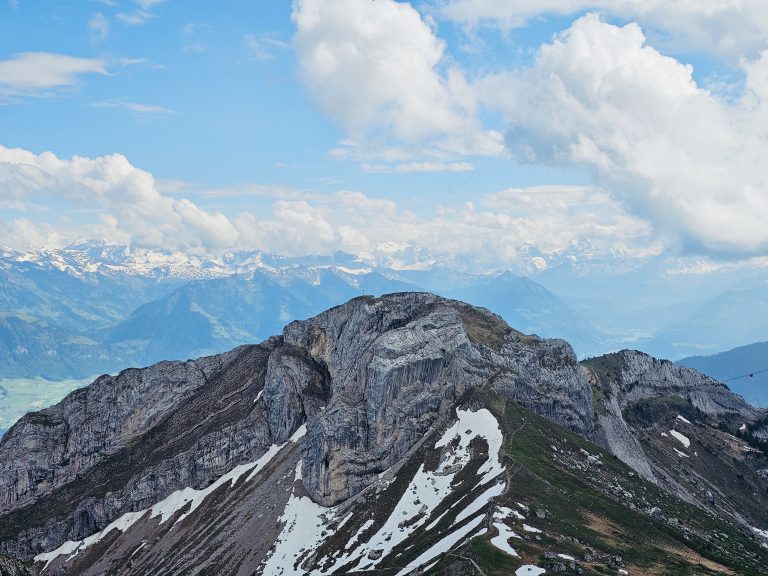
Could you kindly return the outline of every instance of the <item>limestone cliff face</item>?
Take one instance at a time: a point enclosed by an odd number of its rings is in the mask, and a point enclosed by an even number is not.
[[[656,395],[683,394],[703,411],[751,410],[720,385],[685,369],[627,352],[596,368],[580,366],[567,342],[523,335],[486,310],[423,293],[400,293],[378,298],[360,297],[306,321],[291,322],[281,336],[220,355],[187,362],[165,362],[142,370],[130,369],[115,377],[104,376],[50,408],[23,417],[0,441],[0,550],[25,557],[89,536],[126,512],[144,509],[183,487],[203,488],[239,464],[256,461],[272,444],[283,444],[304,424],[307,431],[301,445],[301,481],[312,499],[329,506],[356,495],[377,480],[379,474],[402,459],[451,412],[466,391],[483,386],[587,438],[597,438],[625,461],[652,476],[640,446],[620,414],[629,401]],[[605,397],[593,403],[595,393]]]
[[[635,432],[624,418],[624,412],[628,407],[643,401],[673,397],[682,398],[706,415],[715,418],[730,415],[736,415],[749,420],[757,419],[762,412],[747,403],[721,383],[694,370],[632,350],[625,350],[589,360],[585,363],[598,407],[594,439],[600,445],[606,448],[632,467],[645,478],[656,481],[656,476]]]
[[[331,505],[363,490],[381,472],[402,458],[470,387],[490,386],[528,407],[576,431],[588,434],[592,425],[591,393],[585,377],[567,343],[522,336],[490,312],[428,294],[402,293],[379,298],[358,298],[309,320],[289,324],[282,337],[221,355],[188,362],[166,362],[141,370],[128,370],[115,377],[105,376],[51,408],[26,416],[4,436],[0,449],[0,536],[3,550],[26,556],[70,539],[85,537],[122,513],[148,506],[180,487],[203,487],[233,466],[259,457],[272,443],[283,444],[303,423],[307,425],[302,467],[305,487],[317,502]]]
[[[271,356],[264,395],[275,440],[283,441],[306,419],[307,429],[302,466],[305,487],[317,502],[332,505],[361,491],[381,473],[402,458],[469,388],[485,384],[577,431],[584,432],[591,430],[591,391],[569,345],[561,341],[548,341],[520,335],[492,313],[428,294],[403,293],[378,299],[360,298],[306,321],[291,323],[284,331],[282,348]]]
[[[744,413],[754,418],[760,411],[751,406],[721,383],[696,371],[665,360],[659,360],[641,352],[630,350],[625,350],[598,358],[589,363],[600,373],[602,385],[606,391],[623,408],[630,404],[650,398],[675,395],[689,400],[691,404],[706,414],[712,416],[733,413]]]
[[[165,413],[205,384],[208,378],[231,359],[233,353],[186,362],[164,362],[146,369],[128,369],[115,377],[102,376],[88,387],[73,392],[58,404],[22,418],[0,441],[0,513],[27,504],[84,474],[95,465],[116,452],[157,423]]]

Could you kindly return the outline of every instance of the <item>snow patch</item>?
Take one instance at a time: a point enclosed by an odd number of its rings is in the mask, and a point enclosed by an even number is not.
[[[432,530],[440,521],[450,510],[450,508],[444,512],[437,517],[434,521],[429,524],[426,528],[427,531]]]
[[[337,530],[340,530],[353,516],[353,512],[350,512],[337,526]]]
[[[335,517],[336,508],[326,508],[317,504],[305,496],[296,496],[293,492],[279,521],[286,523],[275,543],[275,550],[265,563],[262,573],[274,576],[303,576],[307,572],[294,564],[298,558],[308,551],[315,550],[331,533],[327,530],[327,526]]]
[[[75,557],[79,552],[92,545],[97,543],[114,529],[124,532],[130,528],[133,524],[146,514],[146,510],[141,511],[126,513],[108,525],[99,532],[79,541],[66,541],[56,549],[50,552],[40,554],[34,557],[34,562],[46,562],[42,570],[46,570],[50,563],[56,558],[61,555],[68,555],[67,560],[68,561]]]
[[[682,458],[689,458],[689,455],[677,449],[678,448],[673,448],[673,449],[678,456]]]
[[[739,429],[739,431],[745,431],[747,427],[745,423],[742,423],[742,424]]]
[[[558,553],[557,556],[558,557],[565,560],[570,561],[575,561],[575,557],[569,555]]]
[[[396,576],[403,576],[411,572],[421,565],[447,552],[465,536],[474,530],[482,521],[485,516],[479,515],[464,526],[443,538],[413,561],[411,565],[407,566],[399,571]]]
[[[374,524],[374,520],[372,519],[367,520],[349,540],[345,547],[345,551],[346,550],[352,547],[363,533]]]
[[[477,473],[483,476],[477,484],[484,484],[499,475],[504,470],[499,459],[499,452],[503,441],[503,437],[497,421],[488,409],[481,409],[475,412],[458,409],[457,413],[458,421],[445,432],[441,439],[435,444],[435,448],[441,448],[447,446],[458,436],[460,440],[459,446],[455,452],[453,461],[443,462],[443,469],[456,464],[466,465],[470,461],[469,447],[470,441],[476,437],[482,437],[487,441],[489,448],[488,459],[480,468]]]
[[[458,514],[453,524],[458,524],[478,511],[486,505],[492,498],[500,495],[504,489],[504,483],[498,483],[485,491],[468,506]]]
[[[503,521],[511,516],[521,516],[519,513],[506,507],[500,507],[494,512],[493,519],[495,520],[494,525],[498,533],[495,537],[491,539],[491,543],[504,552],[513,556],[518,557],[516,551],[509,545],[508,540],[511,538],[522,538],[506,525]]]
[[[684,435],[673,429],[674,430],[670,430],[670,434],[680,442],[685,448],[689,448],[690,446],[690,442],[689,438]]]
[[[377,565],[398,545],[405,541],[417,530],[426,524],[433,512],[453,490],[452,485],[456,475],[471,459],[469,445],[474,438],[483,437],[489,445],[488,458],[477,471],[481,477],[477,484],[482,485],[492,481],[504,471],[498,456],[503,439],[498,423],[488,409],[482,409],[475,412],[460,409],[456,411],[458,421],[450,427],[435,444],[436,449],[450,446],[450,450],[445,451],[442,460],[435,471],[425,471],[423,463],[419,468],[392,512],[385,522],[368,541],[352,549],[350,545],[344,548],[349,552],[334,561],[333,565],[322,570],[326,575],[346,564],[357,561],[354,570],[367,570]],[[489,488],[468,507],[476,511],[486,504],[493,496],[501,493],[503,486],[497,484]],[[473,512],[461,513],[461,519],[466,519]],[[369,559],[368,554],[375,551],[377,559]],[[439,521],[439,517],[428,526],[433,527]],[[452,443],[458,438],[457,447]]]
[[[688,424],[690,424],[692,423],[681,415],[678,414],[676,418],[681,421]]]
[[[545,574],[546,571],[542,568],[532,565],[524,565],[519,568],[515,571],[515,576],[540,576],[541,574]]]
[[[258,400],[262,397],[263,393],[263,389],[259,391],[253,402],[254,403],[258,402]]]
[[[82,550],[98,542],[113,529],[125,532],[149,511],[149,518],[154,518],[160,516],[160,524],[164,523],[178,511],[189,504],[189,510],[182,514],[175,522],[174,526],[180,522],[200,506],[206,497],[223,485],[229,482],[232,488],[244,474],[251,472],[246,481],[250,481],[288,442],[283,445],[273,445],[257,461],[237,466],[206,488],[199,490],[188,487],[175,491],[148,509],[124,514],[97,533],[79,541],[68,541],[64,543],[55,550],[35,556],[34,561],[46,562],[44,571],[53,559],[61,555],[68,555],[67,561],[71,560]],[[294,433],[289,442],[296,442],[307,432],[304,424]]]
[[[523,524],[523,528],[525,532],[536,533],[541,533],[542,531],[538,529],[527,524]]]

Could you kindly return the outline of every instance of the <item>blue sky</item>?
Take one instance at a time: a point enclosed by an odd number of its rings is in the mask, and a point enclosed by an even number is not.
[[[342,250],[393,258],[411,245],[444,258],[472,257],[486,265],[538,270],[569,258],[645,258],[662,253],[721,261],[763,262],[768,241],[760,212],[768,213],[767,174],[756,162],[768,151],[761,135],[768,121],[765,41],[768,24],[758,2],[716,8],[660,2],[441,0],[413,4],[386,0],[307,0],[283,2],[145,0],[39,1],[17,0],[0,4],[0,244],[21,248],[95,238],[138,245],[206,251],[262,249],[293,254]]]

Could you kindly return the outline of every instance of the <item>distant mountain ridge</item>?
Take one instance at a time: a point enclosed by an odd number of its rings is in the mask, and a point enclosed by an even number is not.
[[[673,359],[694,355],[706,355],[768,339],[768,278],[757,277],[743,280],[705,303],[688,316],[658,331],[647,345],[650,351],[657,353],[664,351],[668,352],[667,356]]]
[[[27,252],[0,249],[0,377],[8,395],[0,400],[4,409],[0,416],[0,434],[25,411],[61,396],[51,396],[49,389],[60,394],[97,375],[166,360],[180,360],[223,352],[237,346],[257,342],[281,331],[290,320],[308,317],[360,295],[424,290],[448,294],[481,304],[493,305],[521,330],[570,339],[582,355],[598,352],[602,345],[586,321],[573,312],[565,302],[529,280],[507,274],[495,281],[495,276],[461,272],[423,258],[423,266],[413,263],[425,255],[416,253],[406,269],[383,268],[366,259],[345,253],[291,258],[257,252],[232,253],[217,257],[199,256],[182,252],[139,249],[89,242],[59,250],[34,250]],[[66,386],[50,385],[49,381],[66,381]]]

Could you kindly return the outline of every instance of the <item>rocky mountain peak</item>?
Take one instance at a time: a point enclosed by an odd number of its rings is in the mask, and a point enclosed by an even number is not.
[[[511,487],[512,473],[552,450],[555,462],[580,469],[604,462],[594,454],[602,450],[629,466],[613,471],[658,486],[698,507],[705,500],[670,472],[659,433],[676,425],[675,409],[753,424],[763,415],[719,384],[689,370],[628,350],[579,364],[569,343],[519,333],[490,311],[426,293],[396,293],[377,298],[361,296],[309,319],[290,323],[279,336],[223,354],[184,362],[166,362],[101,378],[52,407],[23,417],[0,441],[0,550],[25,558],[35,557],[42,572],[97,574],[120,565],[116,573],[137,574],[132,554],[145,547],[153,549],[138,565],[143,571],[172,562],[180,570],[194,562],[249,574],[283,562],[274,554],[297,555],[294,566],[266,574],[309,574],[317,558],[353,557],[362,564],[397,561],[386,556],[384,542],[398,542],[413,532],[431,542],[430,529],[447,535],[453,524],[440,523],[443,514],[454,515],[454,525],[483,510],[507,519],[512,514],[508,507],[493,512],[488,503]],[[746,517],[759,518],[759,506],[732,498],[717,513],[747,527]],[[684,418],[691,441],[717,442],[720,433]],[[291,543],[293,526],[304,522],[323,527],[312,542]],[[431,495],[447,498],[456,485],[472,495],[450,511]],[[533,445],[524,447],[513,462],[506,454],[524,429]],[[367,508],[385,492],[401,502],[395,507]],[[483,521],[477,516],[455,534],[467,535]],[[328,536],[350,520],[344,542]],[[205,555],[215,540],[215,550],[238,550],[233,556]],[[734,474],[751,474],[753,463],[737,463]],[[243,542],[257,517],[259,529]],[[546,468],[533,468],[528,473],[544,475]],[[207,525],[209,515],[218,518],[216,527]],[[370,541],[356,552],[356,540]],[[395,510],[411,519],[394,519]],[[700,470],[704,482],[716,482]],[[180,542],[199,542],[191,549]],[[643,402],[655,403],[649,413]]]

